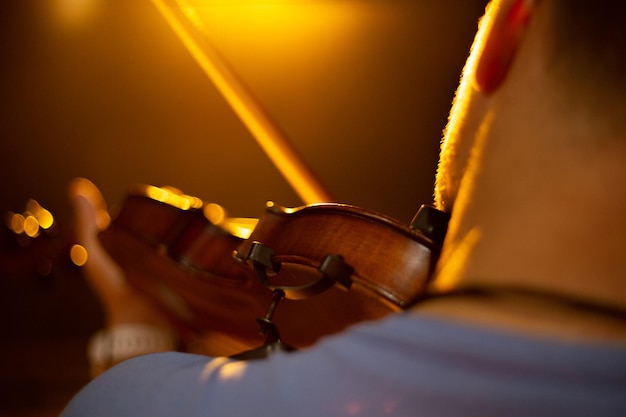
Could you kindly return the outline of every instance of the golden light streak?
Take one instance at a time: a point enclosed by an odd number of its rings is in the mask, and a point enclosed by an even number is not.
[[[305,204],[334,201],[330,194],[275,125],[269,117],[206,39],[200,40],[186,27],[182,17],[164,0],[153,0],[153,3],[174,31],[198,64],[242,121],[267,155]],[[189,16],[190,3],[185,2],[185,10]]]
[[[182,210],[197,209],[201,208],[203,204],[199,198],[180,193],[180,191],[170,187],[164,187],[146,186],[144,191],[146,196],[154,200],[173,206]]]
[[[258,222],[258,219],[250,218],[226,218],[226,212],[222,206],[214,203],[208,203],[203,207],[203,212],[207,220],[208,220],[213,224],[217,225],[230,234],[243,239],[247,239],[251,234]]]
[[[248,239],[258,222],[258,219],[248,218],[227,218],[221,225],[226,231],[233,235],[242,239]]]

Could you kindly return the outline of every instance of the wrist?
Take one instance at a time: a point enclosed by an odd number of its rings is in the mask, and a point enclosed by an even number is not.
[[[95,333],[89,341],[87,351],[88,358],[91,366],[92,377],[122,361],[145,354],[177,350],[177,339],[174,333],[169,328],[143,323],[124,323],[108,327]]]

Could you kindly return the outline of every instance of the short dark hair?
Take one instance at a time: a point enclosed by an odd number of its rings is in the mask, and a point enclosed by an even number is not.
[[[591,106],[595,106],[600,111],[619,111],[623,117],[626,106],[626,0],[548,0],[548,10],[552,35],[550,54],[550,62],[556,75],[564,81],[561,85],[570,90],[576,90],[576,94]]]

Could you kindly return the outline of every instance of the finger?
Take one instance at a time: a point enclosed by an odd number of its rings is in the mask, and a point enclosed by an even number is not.
[[[107,226],[110,220],[103,197],[95,185],[84,178],[77,178],[70,183],[69,190],[70,198],[74,211],[74,223],[77,242],[87,250],[88,257],[83,269],[84,274],[88,281],[106,303],[129,289],[121,269],[110,257],[99,242],[98,233]]]
[[[79,229],[78,231],[87,235],[94,235],[94,228],[97,231],[103,230],[109,226],[110,222],[110,218],[105,201],[99,189],[90,181],[84,178],[76,178],[69,183],[68,192],[72,203],[78,203],[77,199],[81,198],[87,201],[91,207],[87,210],[83,211],[78,210],[76,214],[78,215],[78,224],[76,225]]]

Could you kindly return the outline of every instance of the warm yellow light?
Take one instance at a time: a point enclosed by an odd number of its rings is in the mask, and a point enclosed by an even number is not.
[[[246,62],[252,60],[261,68],[270,67],[278,62],[285,62],[296,71],[292,76],[299,77],[317,73],[336,64],[336,55],[344,53],[341,45],[349,45],[351,39],[355,37],[364,19],[363,8],[353,2],[289,0],[278,1],[242,0],[223,1],[215,0],[176,0],[175,2],[189,22],[226,55],[233,57],[244,54]]]
[[[182,194],[179,190],[169,187],[163,187],[163,188],[152,186],[147,186],[145,189],[145,195],[152,199],[172,206],[182,210],[197,209],[201,208],[203,204],[199,198]]]
[[[24,217],[22,214],[9,212],[7,220],[7,225],[14,233],[19,234],[24,233]]]
[[[466,234],[460,244],[458,244],[453,252],[444,258],[445,262],[439,262],[442,266],[438,274],[438,278],[431,283],[431,288],[434,293],[440,293],[444,294],[458,288],[460,284],[459,279],[462,275],[459,271],[466,267],[476,245],[481,240],[482,232],[479,228],[475,228]]]
[[[48,210],[44,209],[42,209],[42,210],[39,214],[38,218],[40,225],[43,229],[48,229],[53,225],[54,221],[54,219],[52,215]]]
[[[27,201],[26,207],[27,211],[31,213],[38,220],[39,226],[43,229],[49,229],[53,224],[54,220],[53,216],[50,211],[41,206],[36,200],[32,199]]]
[[[103,230],[107,228],[111,222],[111,218],[110,215],[106,209],[101,208],[97,210],[96,215],[96,223],[99,229],[99,230]]]
[[[258,222],[258,219],[250,218],[226,218],[226,212],[222,206],[214,203],[209,203],[204,206],[203,211],[206,219],[213,224],[217,225],[232,235],[246,240],[251,234]]]
[[[269,1],[255,0],[175,0],[176,5],[195,26],[203,31],[210,32],[226,30],[233,34],[239,34],[239,38],[249,37],[251,32],[261,29],[267,37],[279,44],[299,44],[303,41],[312,41],[317,43],[321,40],[335,37],[347,33],[358,18],[358,8],[348,2],[332,2],[296,0]]]
[[[234,361],[236,362],[231,362],[223,365],[219,372],[219,380],[233,380],[240,379],[244,374],[247,368],[247,363],[244,361]]]
[[[217,225],[223,222],[225,218],[226,213],[222,206],[214,203],[209,203],[204,206],[203,211],[206,219],[212,223]]]
[[[32,237],[37,237],[39,233],[40,227],[39,223],[33,215],[29,213],[25,213],[24,220],[24,232],[27,236]]]
[[[246,56],[257,55],[259,62],[277,62],[272,56],[281,61],[304,62],[307,73],[316,72],[323,66],[332,64],[332,56],[337,53],[337,38],[349,33],[357,15],[355,7],[344,2],[279,1],[237,1],[231,2],[204,0],[153,0],[154,4],[176,33],[199,65],[252,134],[266,154],[306,204],[335,201],[255,99],[222,57],[212,46],[213,40],[220,39],[229,43],[228,49],[232,51],[245,51]],[[263,47],[250,48],[250,40],[257,41],[263,39]],[[200,32],[205,38],[200,42],[194,32]],[[195,31],[188,27],[195,27]]]
[[[101,4],[101,0],[55,0],[55,10],[57,19],[66,27],[74,28],[82,26],[90,22],[96,15]]]
[[[238,237],[242,239],[248,239],[258,222],[258,219],[248,218],[228,218],[223,222],[221,226],[227,231],[234,236]]]
[[[88,253],[86,249],[82,245],[76,244],[71,247],[70,252],[70,258],[75,265],[79,266],[83,266],[87,261],[88,257]]]
[[[31,213],[35,215],[41,210],[41,206],[40,205],[37,201],[33,199],[29,199],[26,204],[26,210]]]
[[[86,200],[90,201],[91,205],[95,207],[96,211],[96,222],[99,229],[102,230],[106,229],[110,225],[111,218],[106,208],[106,204],[98,188],[90,181],[84,178],[76,178],[71,182],[72,195],[81,196]]]
[[[233,361],[230,359],[223,357],[219,357],[213,359],[206,364],[201,374],[201,380],[205,381],[217,374],[218,378],[223,380],[236,379],[240,377],[244,374],[248,364],[244,361]]]

